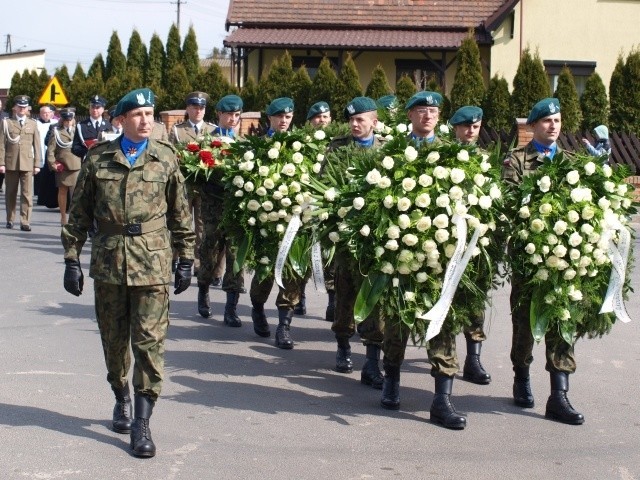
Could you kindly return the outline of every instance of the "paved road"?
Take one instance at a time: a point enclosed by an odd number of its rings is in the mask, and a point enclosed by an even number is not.
[[[433,386],[424,350],[410,347],[402,374],[401,411],[389,412],[379,408],[380,393],[360,384],[358,371],[346,376],[333,371],[335,347],[328,324],[322,320],[326,298],[310,291],[308,316],[293,320],[294,351],[275,349],[272,339],[258,339],[251,329],[247,294],[240,298],[241,329],[231,329],[222,324],[223,291],[212,289],[214,319],[204,320],[196,314],[196,286],[173,299],[166,362],[167,381],[150,423],[159,454],[154,459],[140,460],[129,455],[128,437],[109,431],[113,398],[108,386],[92,304],[92,281],[85,282],[85,294],[77,299],[62,290],[63,265],[57,211],[35,207],[32,233],[0,230],[0,479],[252,479],[376,479],[399,478],[432,479],[640,479],[640,343],[639,302],[637,295],[626,304],[634,320],[631,324],[617,324],[607,338],[581,341],[577,344],[578,373],[571,377],[570,401],[587,417],[584,426],[568,426],[544,420],[544,406],[549,390],[542,345],[536,346],[532,383],[537,406],[529,411],[514,407],[511,401],[512,373],[509,360],[510,332],[507,289],[496,290],[488,317],[489,340],[484,345],[483,362],[494,378],[489,387],[470,384],[458,379],[454,384],[455,406],[468,413],[468,428],[463,431],[449,431],[428,422]],[[356,368],[364,362],[364,348],[358,344],[353,346]],[[272,297],[269,312],[272,325],[276,314]],[[632,281],[639,292],[637,268]]]

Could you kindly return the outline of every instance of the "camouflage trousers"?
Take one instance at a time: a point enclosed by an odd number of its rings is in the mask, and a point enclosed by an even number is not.
[[[336,251],[335,260],[335,316],[331,328],[337,338],[350,338],[354,335],[356,328],[354,317],[354,309],[356,298],[363,280],[362,276],[351,268],[349,259],[342,253]],[[383,342],[385,325],[384,319],[381,317],[380,310],[376,307],[370,315],[356,327],[364,345],[374,345],[381,346]]]
[[[132,286],[111,284],[94,281],[96,316],[102,342],[104,355],[108,373],[107,380],[114,389],[120,389],[126,385],[131,364],[130,343],[135,362],[133,370],[133,386],[135,394],[143,394],[155,400],[160,394],[163,380],[165,340],[169,323],[169,286],[165,284],[146,286]]]
[[[292,310],[300,300],[300,292],[303,280],[299,278],[291,279],[283,278],[284,289],[279,287],[278,295],[276,299],[276,305],[278,309],[285,310]],[[250,298],[252,304],[265,304],[270,294],[276,279],[271,275],[261,282],[260,282],[254,274],[250,288]]]
[[[510,357],[514,367],[529,367],[533,361],[532,353],[534,342],[530,324],[530,299],[523,300],[521,291],[525,280],[514,272],[512,279],[512,288],[510,298],[512,313],[512,344]],[[550,372],[563,372],[571,374],[576,371],[576,364],[573,345],[567,344],[557,331],[548,331],[545,336],[546,364],[545,369]]]

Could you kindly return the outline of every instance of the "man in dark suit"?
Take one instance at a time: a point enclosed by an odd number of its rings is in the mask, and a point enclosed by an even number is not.
[[[101,131],[107,132],[111,131],[111,125],[108,121],[104,121],[102,116],[107,103],[105,99],[99,95],[91,96],[89,108],[90,117],[86,120],[77,124],[72,147],[72,153],[80,158],[84,159],[89,148],[99,140]]]

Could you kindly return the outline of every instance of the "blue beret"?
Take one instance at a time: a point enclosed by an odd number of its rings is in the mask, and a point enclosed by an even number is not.
[[[394,95],[389,94],[391,95],[386,95],[379,98],[378,97],[377,103],[379,106],[386,109],[393,108],[397,106],[397,97]]]
[[[188,94],[185,100],[186,105],[193,105],[206,106],[208,100],[210,96],[204,92],[196,91]]]
[[[98,105],[104,108],[107,104],[107,102],[105,98],[99,95],[95,95],[91,97],[89,101],[91,105]]]
[[[25,95],[19,95],[15,97],[14,98],[14,105],[22,107],[29,106],[31,98]]]
[[[292,113],[294,110],[294,103],[292,99],[287,97],[275,98],[266,109],[266,115],[271,116],[280,114],[285,113]]]
[[[59,112],[62,119],[65,120],[70,120],[74,118],[75,116],[75,109],[73,108],[62,108]]]
[[[531,124],[540,119],[560,112],[560,104],[557,98],[546,98],[536,103],[532,109],[527,120],[527,124]]]
[[[155,99],[154,93],[149,88],[140,88],[132,91],[126,94],[118,103],[115,109],[114,116],[119,116],[124,114],[131,110],[142,107],[154,107]]]
[[[239,96],[235,95],[226,95],[219,100],[215,106],[215,110],[221,112],[235,112],[243,110],[243,100]]]
[[[346,117],[350,117],[353,115],[371,111],[377,111],[377,106],[376,102],[372,99],[368,97],[356,97],[349,102],[346,107],[344,111]]]
[[[321,101],[312,105],[309,110],[307,114],[307,120],[311,119],[317,115],[328,112],[330,112],[330,108],[327,102]]]
[[[415,94],[408,100],[404,110],[408,110],[416,106],[427,106],[440,107],[443,102],[443,98],[441,94],[437,92],[425,91],[420,91]]]
[[[482,120],[483,116],[483,111],[480,107],[472,106],[463,106],[457,110],[451,118],[449,122],[452,126],[463,124],[472,124]]]

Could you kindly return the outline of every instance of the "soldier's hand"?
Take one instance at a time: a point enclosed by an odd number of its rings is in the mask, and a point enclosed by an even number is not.
[[[84,276],[81,269],[80,263],[78,260],[70,259],[66,259],[65,262],[64,283],[64,287],[66,291],[76,296],[81,295],[83,288],[84,280]]]
[[[190,286],[192,277],[192,268],[194,261],[189,259],[183,259],[181,258],[178,263],[175,273],[175,283],[174,285],[175,289],[174,294],[179,294],[186,290]]]

